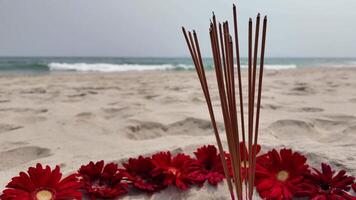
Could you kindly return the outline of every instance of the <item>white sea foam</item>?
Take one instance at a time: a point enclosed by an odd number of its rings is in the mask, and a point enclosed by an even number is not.
[[[292,69],[298,68],[297,67],[297,65],[292,64],[282,65],[274,64],[276,65],[270,64],[265,64],[264,67],[265,69],[276,70]],[[247,65],[243,65],[240,67],[244,68],[248,68],[248,66]],[[259,68],[259,65],[258,66]]]
[[[136,71],[159,70],[175,70],[184,69],[182,70],[194,69],[193,65],[180,64],[176,65],[168,64],[158,64],[154,65],[136,64],[118,64],[98,63],[50,63],[48,66],[51,71],[68,71],[91,72],[113,72]],[[265,69],[272,69],[276,70],[297,68],[297,65],[265,65]],[[242,65],[242,68],[247,68],[247,65]]]
[[[91,72],[89,71],[96,72],[113,72],[134,71],[159,70],[164,70],[185,69],[190,69],[194,67],[190,65],[178,64],[180,65],[165,64],[153,65],[131,64],[119,64],[97,63],[50,63],[48,66],[50,70],[57,71],[72,71]]]
[[[293,69],[297,68],[297,65],[291,64],[287,65],[265,65],[266,69],[272,69],[276,70],[287,69]]]

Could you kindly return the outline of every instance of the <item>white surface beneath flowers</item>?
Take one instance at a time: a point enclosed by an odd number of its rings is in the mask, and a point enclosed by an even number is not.
[[[154,195],[142,197],[142,195],[137,196],[133,195],[128,195],[123,198],[119,198],[125,200],[143,200],[141,199],[148,200],[182,200],[186,199],[193,200],[231,200],[227,185],[223,182],[224,183],[220,183],[217,187],[206,184],[202,187],[192,187],[191,189],[183,191],[177,189],[173,187],[170,187],[158,193],[155,193]],[[255,200],[259,200],[261,199],[258,194],[257,195],[255,191],[253,198]]]
[[[185,152],[191,154],[196,148],[205,144],[216,144],[211,128],[209,117],[203,95],[195,72],[161,72],[138,72],[103,74],[92,73],[88,74],[78,74],[72,73],[37,76],[0,76],[0,189],[14,176],[39,162],[53,166],[60,165],[64,173],[70,173],[92,160],[120,161],[143,154],[149,155],[158,151],[170,150],[174,152]],[[328,162],[336,169],[345,169],[351,176],[356,174],[356,69],[335,68],[331,69],[324,68],[310,69],[279,70],[266,70],[262,102],[260,142],[263,153],[273,148],[289,147],[306,155],[311,166],[318,168],[321,162]],[[171,188],[150,196],[135,194],[123,198],[128,199],[229,199],[226,187],[220,185],[216,188],[212,187],[194,188],[186,191],[181,191]],[[222,124],[219,102],[214,74],[209,72],[208,77],[218,121]]]

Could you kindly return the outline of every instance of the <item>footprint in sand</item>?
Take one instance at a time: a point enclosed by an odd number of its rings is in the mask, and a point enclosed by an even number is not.
[[[324,117],[332,120],[341,121],[356,121],[356,117],[352,115],[338,114],[333,114],[331,115],[324,115]]]
[[[195,136],[202,135],[209,135],[213,134],[213,128],[211,124],[210,120],[206,120],[195,118],[189,117],[185,119],[174,123],[168,126],[168,130],[169,134],[174,135],[197,135]],[[218,125],[217,123],[219,129],[222,130],[224,126],[223,125],[218,123]]]
[[[175,135],[193,135],[198,136],[213,135],[213,131],[211,123],[209,120],[206,120],[194,118],[186,118],[186,119],[167,125],[162,124],[157,122],[137,121],[135,125],[128,126],[127,129],[128,130],[127,137],[133,140],[143,140],[152,139],[164,136]],[[218,122],[218,128],[223,131],[223,125]]]
[[[124,118],[129,117],[134,115],[130,113],[129,110],[131,110],[130,106],[125,106],[123,107],[117,108],[113,107],[109,108],[102,108],[102,110],[105,114],[105,118],[107,119],[111,119],[119,116]]]
[[[19,129],[23,128],[23,126],[11,124],[0,124],[0,134],[3,133]]]
[[[39,88],[32,88],[20,91],[21,94],[45,94],[47,92],[46,89],[38,87]]]
[[[356,141],[356,124],[355,122],[352,126],[348,127],[342,131],[342,136],[341,138],[346,141],[347,141],[353,145],[354,145],[354,141]]]
[[[145,95],[144,98],[145,99],[149,100],[154,99],[154,98],[160,96],[158,95]]]
[[[329,82],[326,82],[327,86],[331,88],[336,88],[340,86],[340,85],[335,83],[331,81],[327,81]]]
[[[90,112],[83,112],[79,113],[75,116],[80,118],[84,117],[82,118],[87,118],[93,116],[94,114]]]
[[[301,112],[320,112],[324,111],[324,109],[315,107],[303,107],[299,109],[297,109]]]
[[[296,95],[298,96],[311,95],[316,93],[315,90],[306,85],[299,85],[295,87],[290,90],[291,91],[285,94],[289,95]]]
[[[142,140],[151,139],[155,138],[160,137],[166,133],[167,129],[167,127],[166,127],[162,124],[154,122],[143,122],[141,121],[137,123],[139,124],[129,126],[127,127],[128,131],[127,136],[129,139],[136,140]]]
[[[48,109],[44,108],[37,109],[27,108],[2,108],[1,107],[0,112],[8,112],[8,111],[16,113],[24,113],[39,114],[48,112]]]
[[[198,103],[206,102],[205,101],[205,99],[195,96],[191,98],[191,102]]]
[[[91,112],[82,112],[75,115],[75,117],[79,120],[87,120],[91,119],[95,117],[95,114]]]
[[[0,103],[7,103],[11,101],[8,99],[0,99]]]
[[[312,119],[308,121],[287,119],[288,120],[279,120],[271,124],[268,128],[272,135],[279,139],[292,141],[301,138],[311,139],[316,142],[325,143],[333,143],[342,141],[342,143],[348,142],[355,141],[356,123],[355,121],[339,120],[350,117],[340,115],[335,120],[335,115],[333,119],[324,117],[322,118]]]
[[[164,104],[168,104],[175,103],[184,102],[180,97],[182,96],[175,96],[171,95],[173,96],[165,96],[160,99],[160,101]]]
[[[28,145],[30,143],[23,141],[19,141],[13,142],[7,141],[9,142],[5,142],[1,145],[1,149],[9,149],[16,148],[16,147]]]
[[[45,121],[47,120],[47,118],[43,116],[19,116],[21,117],[16,117],[16,120],[21,123],[30,124],[32,124]]]
[[[349,123],[345,121],[335,120],[319,118],[315,119],[312,120],[312,121],[315,125],[321,129],[323,129],[327,131],[339,131],[343,129],[348,126]]]
[[[77,94],[67,95],[67,97],[72,98],[74,98],[83,97],[87,95],[86,93],[79,93]]]
[[[348,100],[351,102],[352,103],[356,103],[356,98],[352,98]]]
[[[15,166],[24,164],[33,160],[38,160],[36,159],[47,157],[51,155],[51,153],[49,149],[35,146],[28,146],[26,147],[21,147],[13,149],[6,151],[0,152],[0,156],[1,160],[0,165],[0,170],[6,170],[11,168]]]
[[[276,110],[282,108],[282,106],[273,104],[262,104],[261,107],[261,109],[272,110]]]
[[[121,87],[115,86],[109,86],[105,87],[99,86],[95,86],[97,87],[76,87],[72,89],[75,89],[77,91],[89,91],[87,90],[91,91],[95,91],[110,90],[121,90]]]
[[[125,118],[131,117],[142,112],[142,111],[146,110],[148,110],[144,108],[144,105],[137,103],[131,103],[133,104],[129,106],[115,107],[110,107],[102,108],[102,110],[104,113],[104,117],[107,119],[111,119],[116,117]]]
[[[316,127],[312,123],[300,120],[288,119],[284,119],[286,120],[279,120],[272,123],[268,128],[272,135],[273,135],[277,138],[285,140],[294,140],[301,137],[305,137],[315,139],[318,137],[320,137],[321,133],[317,131]]]

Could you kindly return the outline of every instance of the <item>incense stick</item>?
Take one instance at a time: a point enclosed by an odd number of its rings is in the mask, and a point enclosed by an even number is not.
[[[236,152],[235,153],[231,155],[234,163],[233,168],[234,166],[234,171],[237,175],[235,181],[240,190],[242,190],[241,166],[241,153],[238,145],[239,143],[239,135],[237,119],[236,103],[235,92],[234,70],[233,53],[232,39],[229,33],[228,21],[223,24],[225,25],[224,30],[225,35],[224,35],[226,43],[226,51],[228,67],[228,75],[229,89],[230,91],[228,97],[230,114],[231,128],[231,136],[233,140],[233,147],[232,151]]]
[[[250,159],[249,166],[249,173],[252,175],[249,175],[249,195],[250,199],[252,198],[253,190],[253,174],[252,176],[253,170],[253,166],[254,162],[253,155],[252,151],[253,151],[252,146],[254,138],[253,135],[254,110],[255,96],[255,86],[256,78],[257,58],[258,48],[259,34],[260,14],[258,13],[256,20],[255,39],[254,46],[253,65],[251,77],[251,92],[250,99],[251,97],[250,116],[250,121],[251,123],[250,130],[252,137],[251,136],[251,141],[249,144],[249,156],[251,160]]]
[[[261,53],[260,60],[259,85],[258,86],[257,109],[256,112],[255,138],[254,142],[253,159],[254,159],[253,164],[252,174],[253,178],[252,179],[252,183],[254,183],[256,166],[257,147],[258,135],[259,128],[260,110],[261,102],[262,84],[264,67],[264,63],[265,45],[266,39],[267,21],[267,17],[266,15],[263,21],[262,41]]]
[[[234,31],[235,40],[236,56],[237,74],[238,78],[239,96],[240,103],[239,101],[240,107],[240,116],[241,128],[242,142],[244,147],[246,146],[245,131],[244,111],[243,95],[242,90],[241,70],[240,63],[240,57],[239,46],[238,33],[237,14],[236,7],[234,3],[233,5],[233,11]],[[242,159],[245,163],[246,161],[245,154],[241,154],[241,161]],[[248,195],[247,189],[245,189],[245,194],[246,200]],[[244,173],[244,177],[247,177],[247,170],[245,170]],[[247,187],[247,181],[245,181],[245,188],[248,188]]]
[[[235,86],[234,52],[233,41],[229,31],[229,25],[227,21],[222,24],[218,23],[214,13],[213,14],[209,31],[213,60],[221,107],[228,147],[230,154],[231,164],[236,195],[239,200],[243,200],[242,175],[242,159],[244,162],[248,159],[248,167],[245,171],[244,177],[246,177],[245,186],[245,199],[252,199],[256,165],[256,150],[258,138],[263,73],[267,20],[265,16],[263,23],[263,29],[260,66],[259,73],[256,112],[256,118],[254,121],[257,60],[259,42],[260,14],[257,15],[256,22],[254,48],[252,48],[253,33],[252,32],[252,19],[250,18],[248,25],[248,101],[247,110],[248,124],[248,158],[244,158],[245,154],[241,152],[239,147],[240,139]],[[193,30],[193,37],[190,31],[187,33],[183,27],[183,32],[194,63],[208,107],[210,116],[213,126],[216,139],[218,144],[220,155],[224,155],[220,137],[217,128],[207,83],[197,35]],[[245,148],[247,143],[245,135],[244,110],[241,73],[239,45],[238,37],[237,14],[235,4],[233,9],[235,44],[238,84],[239,89],[238,93],[239,97],[241,125],[241,130],[242,142]],[[234,198],[234,191],[227,167],[225,157],[221,156],[225,174],[232,200]]]
[[[212,105],[209,91],[207,83],[201,55],[200,50],[199,44],[195,30],[194,33],[193,32],[195,44],[197,52],[198,59],[197,59],[193,50],[191,42],[189,40],[185,30],[183,26],[182,30],[186,40],[189,49],[195,65],[196,69],[206,101],[208,108],[214,132],[218,147],[221,161],[223,165],[223,168],[226,179],[228,186],[229,191],[232,199],[234,199],[233,189],[230,176],[227,165],[223,148],[219,134],[216,122]]]
[[[226,59],[224,49],[224,44],[222,30],[221,23],[219,23],[219,30],[220,40],[222,55],[223,60],[223,64],[224,72],[225,80],[227,80],[226,65]],[[224,84],[227,85],[227,83]]]
[[[201,69],[204,82],[205,82],[205,86],[207,91],[207,95],[210,107],[212,111],[212,115],[214,119],[215,127],[217,133],[216,136],[217,141],[219,141],[218,143],[220,155],[220,157],[223,163],[223,167],[224,173],[226,177],[231,196],[234,200],[233,190],[231,180],[228,169],[225,157],[225,153],[224,153],[222,145],[220,139],[216,124],[215,119],[213,113],[212,106],[210,98],[209,90],[208,90],[206,78],[203,65],[202,64],[202,59],[200,51],[199,44],[195,31],[193,32],[195,41],[197,47],[198,55],[201,65]]]
[[[248,25],[248,152],[251,152],[252,148],[252,142],[253,138],[252,131],[252,109],[253,105],[252,98],[252,52],[252,20],[250,17]],[[251,173],[248,173],[248,191],[252,190],[251,189],[252,185],[251,178]],[[248,161],[248,165],[249,169],[251,168],[252,164],[252,155],[253,154],[249,153]],[[250,192],[248,193],[250,197]]]
[[[218,46],[218,38],[216,28],[216,20],[214,15],[213,18],[213,23],[211,26],[211,33],[210,31],[213,55],[215,67],[216,76],[217,80],[220,99],[222,111],[224,122],[226,135],[227,137],[228,147],[231,154],[231,160],[233,164],[235,162],[234,157],[235,152],[233,150],[233,139],[231,136],[231,126],[229,118],[228,104],[226,99],[226,95],[224,87],[224,82],[223,77],[221,71],[221,67],[219,57],[220,59],[220,54]],[[233,177],[235,181],[235,185],[237,193],[238,194],[240,193],[240,188],[238,187],[238,183],[236,182],[237,178],[237,173],[235,173],[235,168],[233,171]],[[238,199],[242,199],[239,196],[238,197]]]

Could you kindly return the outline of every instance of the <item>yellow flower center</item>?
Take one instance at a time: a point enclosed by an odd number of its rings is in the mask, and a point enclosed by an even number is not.
[[[241,167],[244,168],[249,168],[249,164],[248,161],[242,161],[241,163]]]
[[[281,171],[279,171],[277,175],[276,174],[277,180],[282,181],[286,181],[288,179],[289,175],[289,173],[287,171],[283,170]]]
[[[168,172],[174,175],[174,176],[179,177],[181,173],[180,172],[179,170],[173,167],[170,167],[168,170]]]
[[[37,192],[36,195],[35,194],[37,200],[52,200],[53,198],[53,193],[51,191],[47,190],[41,190]]]

